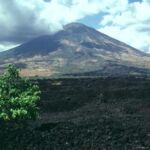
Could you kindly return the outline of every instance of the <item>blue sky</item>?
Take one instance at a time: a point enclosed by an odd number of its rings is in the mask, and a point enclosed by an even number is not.
[[[97,14],[92,15],[88,15],[83,18],[77,21],[79,22],[87,25],[92,27],[96,29],[98,29],[100,25],[100,21],[103,19],[103,15],[104,17],[107,13],[102,12],[98,12]],[[140,2],[141,4],[142,0],[128,0],[129,3]]]
[[[103,19],[102,18],[104,15],[105,14],[101,12],[93,15],[88,15],[83,18],[77,21],[79,22],[87,25],[96,29],[98,29],[100,25],[99,26],[99,22]]]
[[[46,34],[50,34],[62,29],[64,25],[73,22],[79,22],[85,24],[94,28],[99,31],[104,33],[110,36],[126,43],[140,50],[145,52],[150,53],[150,37],[149,39],[150,31],[150,0],[8,0],[0,0],[0,51],[6,50],[13,47],[30,40],[36,37]]]

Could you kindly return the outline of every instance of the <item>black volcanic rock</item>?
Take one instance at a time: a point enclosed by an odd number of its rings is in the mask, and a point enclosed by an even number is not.
[[[150,63],[150,59],[149,55],[139,51],[132,47],[126,44],[112,38],[94,29],[78,23],[70,23],[72,24],[65,25],[62,30],[50,35],[45,35],[32,40],[21,45],[17,47],[4,52],[0,52],[0,68],[4,68],[4,65],[10,63],[14,63],[18,66],[27,66],[22,68],[22,75],[28,75],[33,76],[37,75],[42,76],[60,75],[67,74],[80,74],[89,72],[94,74],[94,72],[99,73],[99,75],[103,74],[105,69],[106,74],[110,75],[113,74],[114,76],[115,69],[118,75],[120,70],[120,75],[124,74],[123,68],[129,67],[127,74],[134,73],[139,74],[140,71],[136,71],[135,67],[136,68],[147,70],[148,75],[149,73]]]

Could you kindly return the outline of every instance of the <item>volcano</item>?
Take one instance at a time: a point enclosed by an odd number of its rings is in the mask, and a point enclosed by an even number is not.
[[[130,75],[134,74],[139,75],[150,75],[150,55],[140,51],[126,44],[108,36],[94,29],[79,23],[72,23],[64,26],[63,29],[55,33],[48,35],[41,36],[12,49],[5,51],[0,53],[0,71],[2,72],[6,64],[14,64],[21,69],[21,76],[40,76],[45,77],[70,75],[77,76],[115,76]]]

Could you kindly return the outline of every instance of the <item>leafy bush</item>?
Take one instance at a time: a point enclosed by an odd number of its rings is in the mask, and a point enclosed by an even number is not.
[[[36,117],[37,115],[37,109],[38,111],[37,102],[38,102],[40,98],[39,95],[40,93],[38,85],[36,84],[31,83],[28,79],[20,77],[19,72],[14,65],[9,65],[6,71],[3,75],[0,76],[0,121],[19,121],[28,119],[32,119]]]

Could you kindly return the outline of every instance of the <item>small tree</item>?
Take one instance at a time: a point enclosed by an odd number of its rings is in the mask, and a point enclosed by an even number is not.
[[[0,120],[3,121],[21,121],[29,119],[33,119],[36,118],[38,109],[37,104],[40,98],[39,95],[40,93],[38,85],[36,84],[30,83],[32,82],[24,78],[20,77],[19,72],[14,65],[9,65],[6,71],[3,75],[0,76]]]

